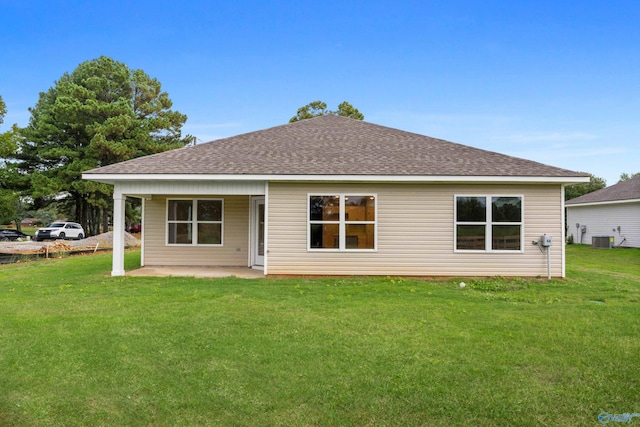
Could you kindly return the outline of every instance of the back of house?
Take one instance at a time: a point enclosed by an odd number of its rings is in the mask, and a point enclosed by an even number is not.
[[[219,266],[243,266],[262,269],[270,275],[546,276],[564,277],[564,184],[589,181],[588,175],[459,144],[339,116],[327,115],[102,167],[84,173],[83,178],[114,185],[114,232],[123,233],[124,201],[128,196],[143,200],[143,265]],[[118,243],[114,252],[113,275],[126,274]]]

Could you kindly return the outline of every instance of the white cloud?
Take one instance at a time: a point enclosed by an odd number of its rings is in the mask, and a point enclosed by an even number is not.
[[[185,128],[197,130],[217,129],[226,128],[231,128],[238,127],[242,125],[240,122],[214,123],[204,124],[191,124],[187,122],[184,127]]]
[[[583,141],[590,141],[598,139],[599,136],[586,132],[573,131],[575,132],[546,132],[522,133],[510,135],[505,138],[513,142],[518,143],[543,142],[560,142]]]
[[[563,159],[598,157],[622,154],[628,152],[628,150],[621,147],[603,147],[599,148],[595,147],[563,146],[542,146],[536,149],[518,150],[514,150],[511,154],[515,156],[534,159],[548,158]]]
[[[190,124],[188,123],[183,126],[182,131],[183,135],[189,134],[195,136],[197,139],[198,143],[207,142],[231,136],[238,134],[238,132],[233,130],[242,126],[242,123],[238,122],[228,122],[226,123],[194,124]],[[224,129],[229,129],[226,133]]]
[[[449,124],[468,125],[505,123],[513,121],[515,118],[503,115],[481,114],[422,114],[408,113],[408,119],[424,122],[443,124]]]

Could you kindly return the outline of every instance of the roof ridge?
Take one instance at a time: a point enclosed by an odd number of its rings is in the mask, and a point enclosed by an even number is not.
[[[325,115],[280,125],[134,159],[85,172],[85,174],[185,174],[238,175],[357,176],[486,176],[537,177],[581,177],[589,175],[472,146],[337,115]]]

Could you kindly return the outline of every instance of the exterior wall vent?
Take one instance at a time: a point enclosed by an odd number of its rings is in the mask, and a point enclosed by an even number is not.
[[[592,248],[612,248],[613,246],[613,242],[614,238],[611,236],[592,236]]]

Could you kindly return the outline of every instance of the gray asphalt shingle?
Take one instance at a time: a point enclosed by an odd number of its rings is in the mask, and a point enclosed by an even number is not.
[[[97,174],[205,174],[228,175],[304,175],[435,176],[581,177],[585,174],[417,134],[370,123],[332,115],[326,115],[180,149],[134,159],[85,172],[86,175]]]
[[[634,178],[584,195],[570,200],[566,202],[566,205],[572,205],[586,203],[593,203],[613,201],[632,200],[640,200],[640,175]]]

